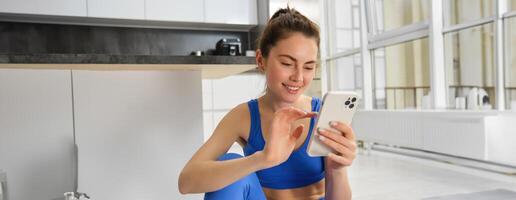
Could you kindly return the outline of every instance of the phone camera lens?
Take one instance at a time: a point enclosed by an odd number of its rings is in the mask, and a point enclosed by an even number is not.
[[[354,106],[354,104],[350,104],[349,107],[351,110]]]
[[[348,101],[345,101],[345,104],[346,106],[350,104],[351,103],[348,99]]]
[[[356,97],[354,97],[350,100],[353,102],[355,102],[357,100]]]

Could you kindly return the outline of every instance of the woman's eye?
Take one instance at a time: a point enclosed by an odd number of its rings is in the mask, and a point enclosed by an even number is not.
[[[304,67],[306,70],[313,70],[314,68],[314,66],[312,65],[308,65]]]
[[[289,66],[293,65],[292,64],[288,63],[282,63],[282,65]]]

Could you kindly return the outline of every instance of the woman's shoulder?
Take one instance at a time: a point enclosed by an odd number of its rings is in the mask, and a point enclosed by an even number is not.
[[[222,123],[226,123],[239,130],[244,130],[249,127],[250,120],[250,116],[248,107],[247,102],[239,104],[238,105],[234,107],[226,114],[221,122]]]
[[[239,138],[247,138],[247,135],[249,131],[251,124],[251,119],[247,101],[246,103],[243,103],[239,104],[231,109],[224,117],[219,124],[219,126],[222,126],[227,127],[233,131],[238,134]]]
[[[248,103],[246,102],[239,104],[233,108],[232,108],[228,114],[228,115],[231,114],[231,116],[236,117],[241,117],[248,116],[249,114],[249,112]]]

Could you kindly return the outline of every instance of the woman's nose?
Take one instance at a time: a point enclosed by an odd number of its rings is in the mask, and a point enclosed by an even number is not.
[[[291,76],[291,81],[298,82],[303,81],[303,75],[301,70],[295,70],[295,71]]]

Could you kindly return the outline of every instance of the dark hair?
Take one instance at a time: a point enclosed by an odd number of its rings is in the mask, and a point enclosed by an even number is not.
[[[279,9],[269,20],[258,41],[258,47],[262,53],[263,57],[267,58],[271,48],[276,45],[279,40],[284,39],[288,37],[293,33],[301,33],[308,37],[312,37],[316,40],[317,46],[319,49],[320,39],[319,29],[318,25],[313,22],[305,16],[300,13],[294,9],[287,7],[288,8]]]

